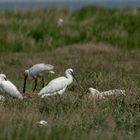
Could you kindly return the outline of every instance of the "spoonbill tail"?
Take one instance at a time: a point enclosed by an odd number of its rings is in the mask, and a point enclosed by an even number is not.
[[[93,88],[89,88],[88,91],[89,91],[91,95],[90,98],[91,96],[98,99],[105,99],[106,97],[113,96],[117,97],[118,96],[122,96],[120,95],[126,96],[125,91],[126,90],[114,89],[110,90],[101,92]]]
[[[29,80],[35,79],[33,80],[35,80],[35,84],[33,90],[34,92],[37,86],[37,79],[38,77],[42,77],[42,87],[44,87],[44,77],[43,76],[48,73],[54,73],[53,68],[54,70],[54,66],[49,64],[39,63],[41,64],[36,64],[32,66],[32,67],[27,70],[25,70],[24,75],[24,80],[23,93],[25,93],[26,87],[26,82],[27,76]]]
[[[48,85],[47,85],[42,89],[41,90],[38,94],[40,96],[42,97],[40,98],[44,98],[46,96],[51,96],[57,94],[61,95],[62,94],[64,93],[68,85],[69,85],[73,82],[73,78],[76,79],[74,75],[73,70],[70,68],[65,71],[65,76],[59,77],[49,82]]]

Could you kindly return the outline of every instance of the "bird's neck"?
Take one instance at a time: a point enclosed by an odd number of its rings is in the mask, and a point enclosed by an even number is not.
[[[73,76],[69,74],[66,74],[67,79],[68,81],[68,85],[72,83],[73,81]]]

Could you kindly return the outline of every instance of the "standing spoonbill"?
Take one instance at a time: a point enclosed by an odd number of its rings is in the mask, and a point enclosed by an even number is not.
[[[0,91],[3,95],[7,96],[5,95],[10,95],[11,96],[22,100],[23,98],[22,94],[20,94],[20,93],[16,87],[13,83],[6,79],[5,79],[1,80],[0,81]],[[0,78],[1,79],[1,76]]]
[[[41,90],[38,94],[40,96],[42,97],[40,98],[44,98],[46,96],[51,96],[57,94],[61,95],[62,94],[64,93],[68,85],[70,85],[73,81],[73,77],[76,81],[76,79],[74,75],[73,70],[70,68],[65,71],[65,76],[59,77],[49,82],[47,86],[46,86],[42,89]]]
[[[41,64],[36,64],[32,66],[32,67],[27,70],[25,70],[24,75],[24,80],[23,93],[25,93],[26,87],[26,82],[27,76],[29,80],[30,80],[34,79],[35,81],[35,85],[33,89],[34,92],[37,86],[37,77],[42,77],[42,87],[44,87],[44,76],[43,78],[44,74],[50,73],[54,73],[53,68],[54,70],[54,66],[49,64],[39,63]]]
[[[91,94],[90,97],[93,97],[97,99],[106,99],[104,98],[112,96],[116,97],[121,96],[121,95],[126,96],[125,91],[126,90],[114,89],[106,91],[103,91],[101,92],[93,88],[89,88],[88,90],[90,93]]]

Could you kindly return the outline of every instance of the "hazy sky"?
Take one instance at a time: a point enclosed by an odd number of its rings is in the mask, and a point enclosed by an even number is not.
[[[121,2],[126,1],[139,1],[137,0],[0,0],[1,1],[5,2],[8,1],[99,1],[97,2],[102,1],[123,1]]]

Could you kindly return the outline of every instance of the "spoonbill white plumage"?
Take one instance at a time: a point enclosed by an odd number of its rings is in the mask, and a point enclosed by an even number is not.
[[[5,95],[10,95],[11,96],[22,100],[23,98],[22,94],[20,94],[20,93],[16,87],[13,83],[6,79],[4,80],[0,80],[0,91],[3,95],[7,96]]]
[[[32,66],[32,67],[27,70],[25,70],[24,75],[24,80],[23,93],[25,93],[26,88],[26,84],[27,76],[29,80],[30,80],[34,79],[35,81],[35,85],[33,90],[34,92],[37,86],[37,77],[42,77],[42,87],[44,87],[44,77],[43,76],[48,73],[56,73],[53,71],[54,67],[54,66],[49,64],[39,63],[41,64],[36,64]]]
[[[114,89],[110,90],[101,92],[93,88],[89,88],[88,90],[90,93],[92,97],[99,99],[105,99],[106,97],[113,96],[117,97],[122,95],[125,96],[126,96],[125,91],[126,90]]]
[[[73,82],[73,78],[74,78],[76,79],[74,75],[73,70],[70,68],[65,71],[65,76],[59,77],[49,82],[47,86],[46,86],[42,89],[41,90],[38,94],[40,96],[42,97],[40,98],[44,98],[46,96],[51,96],[57,94],[61,95],[62,94],[64,93],[68,85],[69,85]]]
[[[47,127],[48,126],[48,122],[44,120],[42,120],[38,122],[35,123],[42,127],[43,126]]]

